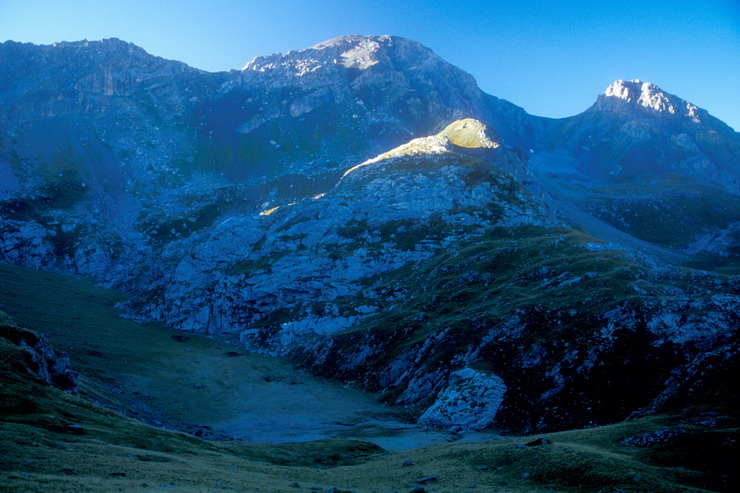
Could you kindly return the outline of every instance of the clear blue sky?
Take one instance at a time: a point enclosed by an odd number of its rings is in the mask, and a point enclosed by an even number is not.
[[[256,55],[300,49],[342,34],[390,34],[418,40],[452,63],[473,74],[484,91],[509,100],[540,116],[563,117],[585,110],[613,80],[638,78],[656,83],[665,90],[689,100],[740,130],[740,0],[623,0],[603,1],[335,0],[240,0],[180,1],[0,0],[0,39],[39,43],[116,37],[133,42],[153,54],[211,71],[239,69]]]

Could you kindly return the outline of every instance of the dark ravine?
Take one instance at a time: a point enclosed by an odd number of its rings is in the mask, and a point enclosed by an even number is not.
[[[615,81],[586,112],[560,121],[532,116],[517,106],[481,92],[472,77],[415,42],[389,36],[354,36],[334,39],[305,50],[257,58],[238,71],[211,74],[150,55],[136,46],[116,39],[42,46],[5,42],[0,51],[0,262],[85,276],[128,293],[127,316],[232,340],[255,350],[288,355],[316,373],[381,393],[387,402],[408,407],[425,422],[459,430],[492,426],[510,432],[548,431],[615,422],[636,413],[689,403],[699,368],[711,375],[714,359],[732,360],[739,326],[740,138],[733,129],[690,103],[641,81]],[[728,372],[716,371],[717,387],[726,383]]]

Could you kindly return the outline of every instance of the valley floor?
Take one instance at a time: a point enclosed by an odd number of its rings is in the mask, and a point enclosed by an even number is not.
[[[28,374],[23,365],[23,348],[11,343],[9,336],[16,328],[9,322],[0,323],[0,491],[162,491],[202,491],[225,490],[270,492],[329,491],[383,492],[404,491],[504,491],[730,491],[739,479],[731,467],[737,450],[737,421],[726,413],[705,411],[689,416],[656,416],[603,427],[529,437],[447,443],[451,436],[443,432],[421,432],[398,410],[379,405],[368,395],[308,376],[283,360],[263,355],[253,355],[219,341],[121,319],[113,307],[121,296],[84,280],[0,264],[0,310],[8,312],[19,326],[46,333],[57,350],[69,352],[72,367],[80,371],[79,396],[52,388]],[[203,440],[182,430],[215,439]]]
[[[402,410],[381,405],[365,393],[310,376],[282,358],[246,352],[243,348],[199,335],[183,333],[152,324],[140,324],[119,317],[113,305],[122,299],[120,294],[96,286],[89,280],[4,265],[0,265],[0,309],[10,314],[19,325],[47,334],[54,347],[70,355],[72,366],[82,372],[82,395],[150,424],[188,432],[199,431],[209,437],[235,438],[248,443],[271,443],[314,440],[326,438],[365,439],[390,449],[405,449],[453,440],[452,434],[444,431],[425,431],[411,422]]]

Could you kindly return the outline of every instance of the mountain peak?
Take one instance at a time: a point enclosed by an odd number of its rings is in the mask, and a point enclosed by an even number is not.
[[[344,35],[327,40],[316,44],[307,49],[313,49],[320,50],[336,46],[358,45],[361,44],[375,43],[392,41],[393,37],[388,35],[375,36],[367,35]]]
[[[613,97],[661,112],[666,111],[670,113],[676,113],[676,109],[672,100],[677,98],[672,97],[663,91],[657,86],[649,82],[644,82],[638,79],[634,79],[630,81],[618,80],[611,84],[606,90],[604,94],[608,97]]]
[[[422,54],[421,59],[429,57],[433,52],[417,42],[403,38],[387,35],[374,36],[366,35],[347,35],[330,39],[314,45],[304,50],[290,51],[286,54],[278,53],[267,56],[258,56],[247,64],[241,71],[256,71],[261,72],[278,68],[286,69],[302,76],[315,70],[321,65],[332,65],[363,70],[388,60],[390,51],[395,51],[416,57]]]
[[[104,52],[113,53],[124,53],[146,55],[151,56],[142,48],[130,42],[125,41],[118,38],[113,37],[99,40],[95,40],[65,41],[52,43],[50,46],[54,48],[63,48],[77,50],[83,50],[92,53],[100,53]]]
[[[319,50],[334,49],[338,52],[334,54],[334,63],[341,65],[347,68],[365,69],[380,63],[377,54],[381,48],[381,44],[386,44],[391,41],[391,36],[354,36],[343,36],[314,45],[312,49]]]
[[[673,116],[678,117],[689,117],[696,123],[700,123],[701,110],[694,105],[674,95],[667,93],[655,84],[637,79],[627,81],[618,80],[611,84],[598,99],[595,108],[599,110],[623,113],[632,110],[638,110],[667,117]]]

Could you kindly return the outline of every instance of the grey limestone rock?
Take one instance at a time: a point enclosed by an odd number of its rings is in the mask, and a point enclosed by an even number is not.
[[[502,379],[491,373],[478,371],[470,368],[465,368],[451,373],[447,387],[439,393],[434,403],[419,418],[419,423],[447,428],[456,431],[475,431],[483,429],[491,425],[502,402],[507,389]]]

